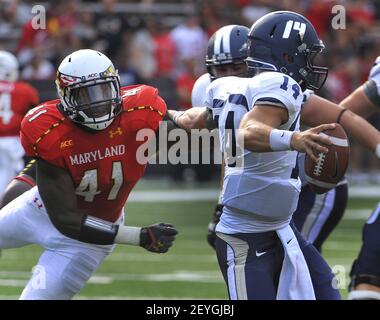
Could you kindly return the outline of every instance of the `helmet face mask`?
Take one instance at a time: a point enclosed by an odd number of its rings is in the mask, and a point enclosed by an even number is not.
[[[106,128],[113,122],[114,118],[120,114],[121,110],[120,84],[118,75],[111,62],[105,55],[93,50],[80,50],[65,58],[58,70],[56,84],[63,108],[64,112],[69,119],[74,122],[94,130],[102,130]],[[82,66],[85,60],[88,65]]]
[[[314,64],[320,54],[324,49],[324,44],[319,45],[313,45],[311,49],[308,49],[308,52],[306,54],[306,60],[307,64],[306,68],[300,70],[301,74],[304,78],[303,82],[304,81],[307,88],[313,90],[317,90],[321,88],[324,84],[327,78],[328,72],[328,68],[324,67],[318,66]]]
[[[63,100],[68,107],[69,116],[72,121],[85,125],[93,129],[100,127],[98,124],[104,123],[105,124],[119,114],[121,110],[120,105],[120,99],[118,95],[119,85],[117,79],[107,79],[100,81],[88,81],[88,83],[81,83],[78,85],[67,86],[64,90]]]

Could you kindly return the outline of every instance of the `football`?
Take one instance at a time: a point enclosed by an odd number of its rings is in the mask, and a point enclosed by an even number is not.
[[[344,176],[348,166],[350,149],[349,145],[349,141],[346,133],[341,125],[338,123],[335,129],[327,130],[320,133],[321,134],[328,135],[333,144],[328,146],[329,152],[325,154],[321,153],[317,153],[318,161],[314,162],[307,154],[305,158],[305,168],[306,179],[314,192],[318,194],[323,194],[336,186],[337,184]]]

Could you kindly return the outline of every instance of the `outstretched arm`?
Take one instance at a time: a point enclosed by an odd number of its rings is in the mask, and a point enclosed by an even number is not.
[[[60,232],[66,236],[83,242],[106,245],[115,243],[137,245],[141,246],[150,251],[158,253],[163,253],[167,251],[174,240],[177,231],[173,225],[163,223],[141,228],[137,227],[120,226],[107,221],[92,217],[84,214],[77,209],[77,204],[74,184],[70,175],[67,171],[42,160],[38,160],[37,171],[38,188],[50,219],[53,224]]]
[[[356,114],[361,116],[367,118],[375,113],[379,110],[379,106],[373,102],[377,102],[380,106],[380,99],[375,97],[373,93],[371,97],[373,101],[369,98],[366,92],[365,87],[366,83],[358,88],[342,101],[341,100],[340,105]],[[368,94],[375,90],[367,90]]]
[[[340,106],[314,94],[307,100],[302,110],[301,117],[301,122],[309,126],[316,126],[325,123],[337,122],[341,124],[347,132],[347,133],[361,144],[373,152],[376,152],[376,147],[380,142],[380,132],[364,119],[360,116],[352,112],[351,110],[360,111],[359,113],[365,115],[370,113],[370,111],[373,107],[369,105],[370,103],[363,93],[364,97],[357,91],[355,91],[352,98],[346,99],[342,102],[343,106]],[[350,110],[343,108],[349,106]]]
[[[217,127],[217,125],[213,118],[211,110],[205,107],[195,107],[184,111],[168,110],[168,115],[171,120],[178,126],[188,131],[192,129],[201,129],[205,128],[211,130]]]

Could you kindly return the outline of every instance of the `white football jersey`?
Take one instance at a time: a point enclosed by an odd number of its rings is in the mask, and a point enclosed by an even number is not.
[[[371,68],[368,80],[364,85],[364,91],[372,103],[378,106],[380,106],[380,55],[375,61],[375,62],[372,68]]]
[[[369,78],[369,80],[374,80],[376,83],[378,88],[378,92],[380,96],[380,55],[375,61],[374,65],[373,66],[370,71]]]
[[[242,156],[244,164],[233,166],[227,157],[222,195],[222,202],[226,207],[225,211],[231,214],[223,214],[216,230],[225,233],[248,232],[260,232],[273,230],[288,224],[292,214],[296,209],[300,188],[300,182],[298,178],[291,175],[296,164],[297,152],[289,151],[256,153],[245,149]],[[299,131],[299,120],[303,96],[300,86],[289,76],[276,72],[264,72],[252,78],[225,77],[214,80],[209,86],[207,90],[206,106],[212,110],[213,116],[218,123],[220,143],[222,151],[226,154],[230,154],[227,148],[236,148],[234,138],[238,137],[237,130],[244,115],[256,105],[273,105],[287,109],[289,117],[287,122],[280,126],[278,129]],[[231,132],[235,132],[234,137]]]
[[[193,107],[204,107],[205,105],[206,96],[207,88],[211,82],[211,78],[209,74],[207,73],[204,74],[198,78],[193,87],[191,95],[191,102]]]

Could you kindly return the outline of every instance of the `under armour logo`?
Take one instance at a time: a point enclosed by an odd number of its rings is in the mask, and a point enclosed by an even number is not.
[[[122,135],[123,133],[122,129],[120,128],[122,127],[118,127],[116,131],[114,131],[110,130],[109,132],[109,136],[110,138],[114,138],[115,135]]]
[[[33,201],[38,207],[40,210],[43,206],[42,203],[38,201],[40,200],[36,197],[35,197]]]

